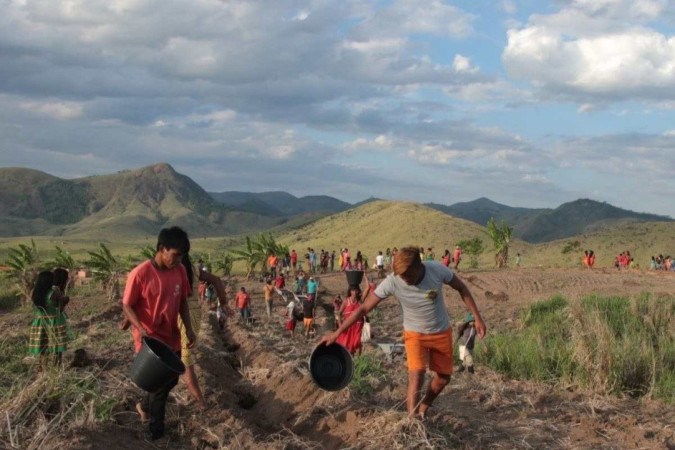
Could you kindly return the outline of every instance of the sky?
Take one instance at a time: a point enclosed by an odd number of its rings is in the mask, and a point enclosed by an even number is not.
[[[636,211],[675,216],[675,3],[667,0],[419,0],[361,1],[283,0],[0,0],[0,167],[30,167],[64,178],[106,174],[165,161],[212,193],[233,190],[255,192],[282,190],[298,196],[326,194],[353,203],[370,197],[448,204],[484,197],[512,206],[553,208],[579,198],[589,198]]]

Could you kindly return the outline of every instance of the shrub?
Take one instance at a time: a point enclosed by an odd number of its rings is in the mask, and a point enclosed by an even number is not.
[[[625,394],[636,397],[649,396],[671,402],[675,401],[675,346],[672,325],[675,315],[675,303],[671,297],[653,298],[647,294],[633,300],[625,298],[591,296],[571,305],[562,297],[556,297],[531,305],[523,315],[523,329],[489,337],[485,342],[486,350],[475,352],[478,360],[511,377],[554,382],[565,381],[596,389],[604,393]]]

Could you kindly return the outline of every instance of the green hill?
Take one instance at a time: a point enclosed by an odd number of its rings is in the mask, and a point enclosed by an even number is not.
[[[348,203],[326,195],[318,195],[306,196],[298,198],[286,192],[277,191],[257,193],[234,191],[227,191],[218,193],[209,193],[216,201],[226,206],[263,215],[285,217],[290,217],[294,215],[319,212],[328,214],[346,210],[353,206]]]
[[[479,237],[490,247],[489,239],[483,232],[484,228],[470,221],[454,218],[426,206],[414,203],[385,201],[379,200],[367,203],[359,207],[326,217],[295,230],[280,234],[279,240],[302,254],[308,246],[318,251],[322,249],[339,251],[341,247],[347,247],[354,255],[358,249],[365,254],[372,266],[376,252],[390,248],[411,245],[427,248],[431,246],[438,260],[446,249],[452,250],[458,241]],[[487,265],[490,255],[486,253],[482,258]],[[523,247],[530,248],[531,244],[521,243]]]
[[[5,213],[0,221],[0,231],[6,236],[36,234],[89,236],[107,234],[122,237],[153,235],[163,226],[172,225],[184,226],[196,235],[211,235],[234,234],[245,231],[265,229],[278,224],[281,220],[250,213],[231,210],[219,204],[189,177],[179,174],[168,164],[161,163],[135,170],[123,171],[115,174],[94,176],[70,180],[61,179],[41,172],[24,169],[0,169],[0,186],[2,186],[1,210]]]
[[[449,206],[432,203],[426,205],[452,216],[470,220],[480,225],[486,225],[487,221],[492,217],[499,221],[504,219],[512,227],[514,236],[528,242],[539,243],[566,238],[625,223],[636,222],[673,221],[670,217],[635,212],[615,207],[609,204],[588,199],[581,199],[561,205],[554,209],[540,209],[518,208],[500,204],[486,198],[480,198],[470,202],[457,203]]]

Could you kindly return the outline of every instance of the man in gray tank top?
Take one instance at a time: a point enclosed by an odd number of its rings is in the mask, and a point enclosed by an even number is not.
[[[320,342],[327,345],[335,342],[339,335],[377,306],[379,302],[390,296],[396,296],[402,308],[408,372],[407,410],[410,417],[418,416],[423,420],[432,403],[448,383],[453,370],[452,331],[451,323],[443,298],[443,285],[446,284],[458,291],[463,301],[474,317],[477,335],[482,339],[486,333],[486,326],[470,292],[464,283],[448,268],[436,261],[420,261],[419,248],[410,246],[399,250],[393,265],[393,271],[365,300],[358,310],[345,320],[335,332],[326,334]],[[428,360],[428,368],[435,373],[424,396],[420,401]]]

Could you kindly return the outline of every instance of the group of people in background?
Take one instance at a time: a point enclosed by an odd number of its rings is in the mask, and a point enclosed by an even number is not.
[[[650,263],[650,269],[652,270],[675,271],[675,265],[672,264],[672,260],[670,254],[664,257],[661,253],[657,256],[652,256]]]

